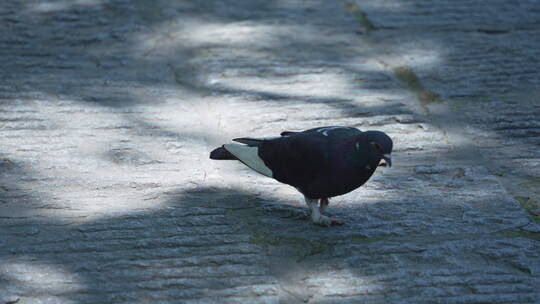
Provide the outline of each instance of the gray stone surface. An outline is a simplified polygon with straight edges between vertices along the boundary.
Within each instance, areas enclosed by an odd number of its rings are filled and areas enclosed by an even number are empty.
[[[540,207],[539,104],[540,64],[538,60],[540,11],[536,0],[490,1],[490,6],[478,1],[357,1],[376,29],[364,35],[360,25],[343,1],[183,1],[103,0],[49,1],[4,1],[0,5],[0,218],[0,303],[511,303],[540,303],[540,227],[534,212]],[[348,221],[343,227],[323,228],[310,224],[302,198],[296,191],[231,162],[211,162],[207,152],[234,137],[274,135],[285,129],[298,130],[323,125],[346,125],[383,130],[395,138],[394,168],[381,170],[360,190],[332,200],[329,212]],[[394,74],[397,67],[409,67],[427,89],[441,95],[441,102],[424,102]]]

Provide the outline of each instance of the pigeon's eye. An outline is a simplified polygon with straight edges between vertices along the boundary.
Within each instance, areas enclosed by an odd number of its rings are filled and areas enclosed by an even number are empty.
[[[381,150],[381,145],[375,142],[371,142],[372,145],[375,149],[380,150]]]

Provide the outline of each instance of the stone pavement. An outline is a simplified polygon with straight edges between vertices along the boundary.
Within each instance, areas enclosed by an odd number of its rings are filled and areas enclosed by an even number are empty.
[[[8,0],[0,3],[0,299],[0,303],[516,303],[540,303],[540,207],[540,25],[540,6],[537,0],[479,1],[360,0],[356,2],[312,0],[151,1],[139,0]],[[239,135],[265,136],[324,125],[344,125],[383,130],[395,138],[394,168],[381,168],[364,187],[332,201],[329,212],[348,221],[343,227],[321,228],[308,222],[302,197],[295,190],[252,172],[237,163],[209,161],[209,150]]]

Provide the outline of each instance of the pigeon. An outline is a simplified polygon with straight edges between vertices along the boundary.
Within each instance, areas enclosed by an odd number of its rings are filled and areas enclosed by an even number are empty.
[[[363,132],[354,127],[334,126],[326,126],[298,132],[284,131],[278,137],[260,138],[237,138],[232,140],[238,143],[225,144],[213,150],[210,154],[210,159],[219,160],[236,160],[241,162],[258,173],[294,187],[304,195],[305,201],[310,209],[312,222],[320,226],[342,225],[343,221],[323,214],[329,203],[329,198],[345,194],[354,190],[366,183],[373,174],[378,166],[391,166],[392,139],[382,131],[367,131]]]

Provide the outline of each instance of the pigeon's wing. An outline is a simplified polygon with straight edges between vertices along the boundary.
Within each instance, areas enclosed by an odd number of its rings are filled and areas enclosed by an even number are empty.
[[[355,128],[347,127],[322,127],[299,132],[290,132],[285,136],[270,138],[237,138],[233,140],[243,144],[224,144],[224,148],[240,161],[255,171],[284,183],[300,188],[310,185],[314,180],[323,176],[331,169],[332,163],[337,159],[330,159],[337,148],[343,141],[354,137],[362,132]]]
[[[275,179],[281,182],[289,184],[298,188],[309,187],[313,186],[316,181],[320,181],[330,177],[338,164],[344,161],[342,156],[345,146],[355,147],[350,143],[364,133],[355,128],[351,127],[330,126],[311,129],[305,131],[299,132],[270,141],[265,141],[259,150],[259,154],[265,163],[271,170]]]
[[[246,137],[242,138],[236,138],[232,140],[238,142],[245,144],[249,146],[258,146],[264,142],[265,141],[281,138],[279,137],[273,137],[259,138],[255,138]]]
[[[258,153],[260,157],[268,168],[272,171],[272,177],[281,182],[297,187],[301,187],[308,184],[322,172],[325,170],[329,152],[329,139],[319,134],[306,134],[301,132],[289,136],[265,141],[260,145]]]
[[[264,140],[265,139],[253,138],[236,138],[232,140],[250,146],[259,146]]]
[[[288,136],[300,133],[309,133],[322,132],[332,130],[344,130],[349,132],[351,131],[355,131],[359,133],[361,133],[361,131],[353,127],[335,126],[327,126],[325,127],[319,127],[310,129],[303,131],[284,131],[279,134],[282,136]]]
[[[321,127],[310,129],[303,131],[303,133],[320,133],[327,137],[330,132],[334,133],[333,134],[333,135],[336,133],[340,135],[351,136],[358,135],[362,133],[361,131],[356,128],[352,127],[340,126],[324,126],[326,127]]]
[[[308,183],[313,180],[321,170],[327,157],[328,142],[328,138],[319,133],[307,134],[300,132],[290,136],[270,138],[238,138],[233,140],[243,144],[226,144],[222,146],[237,159],[255,171],[284,183],[299,187]]]

